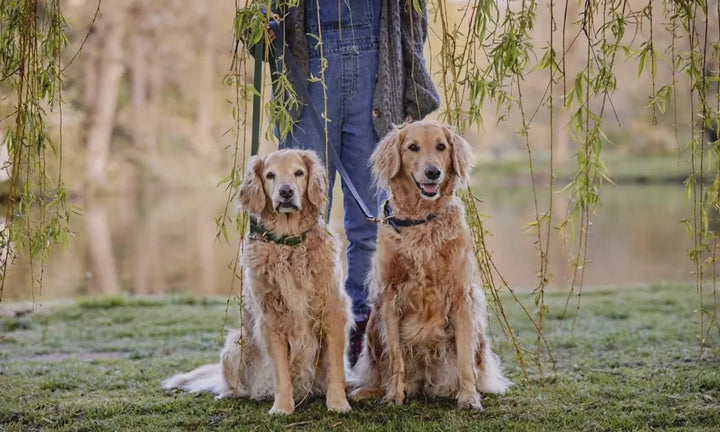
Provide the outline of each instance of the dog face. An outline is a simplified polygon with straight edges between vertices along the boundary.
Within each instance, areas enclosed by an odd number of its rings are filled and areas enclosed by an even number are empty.
[[[379,144],[372,157],[374,175],[377,183],[383,186],[388,186],[394,181],[405,179],[412,181],[421,197],[428,200],[436,200],[441,196],[442,186],[446,181],[459,180],[449,191],[453,191],[456,185],[468,182],[468,169],[471,151],[468,143],[448,128],[435,121],[420,121],[399,126],[389,133]]]
[[[403,174],[414,181],[423,199],[436,200],[440,194],[440,186],[451,169],[451,145],[442,128],[428,125],[424,125],[420,127],[409,127],[403,141],[400,145],[401,163]]]
[[[300,155],[294,153],[284,154],[273,153],[267,156],[262,171],[263,185],[266,197],[270,198],[273,210],[278,213],[291,213],[300,210],[302,205],[301,197],[305,195],[307,187],[307,173],[308,169]]]
[[[249,161],[245,176],[240,186],[239,193],[239,199],[242,206],[250,212],[258,215],[267,212],[279,214],[288,214],[302,211],[305,206],[311,205],[323,210],[326,202],[326,182],[322,166],[315,153],[309,151],[291,150],[280,150],[263,156],[255,156]]]

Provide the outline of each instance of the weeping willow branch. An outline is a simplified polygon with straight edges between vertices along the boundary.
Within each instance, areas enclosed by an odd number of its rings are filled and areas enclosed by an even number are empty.
[[[11,171],[7,206],[0,236],[0,302],[2,297],[7,269],[18,253],[25,254],[33,265],[30,290],[35,298],[36,288],[42,286],[43,265],[49,245],[61,241],[66,232],[71,210],[66,204],[66,194],[62,179],[62,139],[53,140],[48,123],[48,111],[57,108],[61,102],[61,77],[60,56],[67,42],[64,32],[66,22],[61,12],[59,0],[40,1],[36,0],[17,1],[3,0],[0,5],[0,74],[3,78],[1,86],[12,91],[13,114],[4,122],[4,142],[9,154],[9,163],[2,167]]]
[[[657,2],[621,0],[567,0],[558,6],[554,1],[544,2],[550,9],[549,45],[543,49],[539,61],[533,53],[539,42],[531,32],[536,18],[537,3],[529,0],[499,4],[482,0],[475,0],[459,7],[459,18],[452,19],[445,2],[436,2],[433,11],[442,45],[437,56],[442,69],[437,73],[445,104],[441,117],[462,132],[472,126],[482,126],[483,104],[496,107],[498,122],[512,120],[520,124],[518,134],[526,146],[535,206],[535,220],[528,223],[538,249],[539,265],[534,326],[542,335],[544,287],[552,280],[547,265],[551,229],[557,229],[568,243],[574,244],[571,260],[572,278],[564,312],[574,294],[576,298],[573,329],[578,316],[585,272],[588,265],[589,238],[593,216],[600,205],[602,185],[611,179],[602,157],[605,146],[612,144],[605,131],[608,117],[612,116],[619,127],[623,125],[612,97],[617,88],[616,65],[619,56],[636,64],[639,78],[646,79],[651,88],[647,110],[653,124],[661,122],[668,103],[672,104],[673,129],[678,144],[681,139],[678,130],[680,111],[690,110],[690,138],[687,147],[692,158],[693,173],[686,183],[694,214],[688,225],[693,235],[694,247],[690,254],[696,266],[696,283],[699,295],[700,327],[706,335],[711,327],[719,330],[715,264],[718,239],[709,227],[708,211],[720,214],[720,187],[707,189],[707,169],[717,174],[720,155],[718,142],[703,144],[702,130],[718,130],[718,110],[710,110],[707,99],[709,81],[717,82],[717,75],[707,75],[708,58],[718,65],[719,42],[711,43],[708,31],[713,21],[706,1]],[[569,125],[557,125],[567,129],[577,147],[575,172],[570,181],[560,192],[569,194],[570,199],[565,218],[555,227],[552,220],[554,164],[553,143],[556,138],[553,97],[554,84],[561,81],[564,110],[571,112]],[[545,211],[540,209],[534,171],[536,163],[529,136],[535,114],[545,103],[550,118],[549,205]],[[548,84],[535,113],[528,119],[525,113],[522,91],[526,74],[544,70],[549,72]],[[673,39],[664,54],[658,47],[658,12],[661,8],[666,14],[665,32]],[[708,319],[703,287],[706,272],[712,272],[712,311]],[[476,230],[483,230],[469,191],[464,199],[468,208],[468,219]],[[678,99],[679,71],[683,71],[690,90],[689,105]],[[658,69],[663,61],[669,65],[672,77],[669,83],[660,82]],[[481,263],[487,251],[481,238],[476,241],[478,258]],[[555,23],[555,5],[562,8],[562,24]],[[483,275],[486,286],[495,287],[492,275]],[[581,49],[585,58],[570,61],[569,57]],[[561,31],[561,50],[556,51],[556,31]],[[538,336],[534,356],[539,359],[542,345]],[[528,352],[513,339],[518,355]],[[677,49],[679,40],[687,41],[688,48]],[[720,18],[720,6],[713,4],[717,10],[715,24]],[[648,35],[644,42],[635,42],[641,34]],[[696,126],[696,112],[701,119],[702,128]],[[677,33],[682,26],[684,35]],[[571,65],[579,68],[571,72]]]
[[[717,74],[708,69],[711,62],[718,68],[718,41],[710,43],[710,13],[717,13],[709,8],[707,2],[677,2],[670,18],[684,34],[688,41],[687,50],[679,53],[677,61],[680,70],[684,71],[689,85],[689,103],[692,116],[690,126],[690,140],[686,148],[690,154],[692,173],[686,182],[686,194],[693,204],[692,218],[686,223],[693,240],[693,247],[687,252],[695,267],[695,284],[698,295],[698,320],[700,328],[699,341],[703,350],[707,347],[709,334],[713,327],[720,330],[718,322],[717,280],[716,267],[718,216],[720,205],[718,186],[720,179],[720,160],[717,137],[719,112],[712,109],[709,98],[712,91],[717,95],[717,86],[711,87],[711,82],[717,83]],[[710,288],[713,303],[707,304],[705,292],[709,283],[706,279],[708,272],[712,277]],[[714,132],[715,137],[707,141],[706,132]],[[714,177],[711,184],[710,177]]]
[[[230,70],[224,78],[223,83],[235,89],[235,99],[231,102],[233,126],[228,132],[233,134],[235,138],[232,150],[233,160],[230,174],[219,182],[226,187],[227,194],[226,204],[222,215],[215,220],[218,228],[216,237],[229,241],[229,227],[233,226],[239,237],[236,254],[229,264],[232,274],[220,336],[222,341],[227,323],[231,299],[238,305],[239,320],[237,326],[242,327],[243,274],[241,260],[249,217],[246,211],[235,213],[234,202],[249,157],[248,150],[249,146],[246,133],[252,97],[256,94],[264,104],[264,112],[268,119],[265,136],[269,141],[277,133],[281,138],[287,136],[293,128],[294,121],[291,113],[299,107],[297,95],[287,75],[277,72],[268,76],[265,70],[274,68],[261,67],[263,78],[270,78],[273,91],[284,96],[271,98],[267,97],[266,87],[257,88],[246,80],[253,75],[248,72],[248,61],[272,61],[270,54],[271,35],[268,29],[268,23],[271,19],[280,21],[283,26],[282,16],[273,15],[273,10],[283,10],[300,5],[299,0],[273,1],[275,0],[245,1],[242,5],[240,0],[235,0],[236,13],[233,22],[234,48]],[[248,54],[258,44],[263,44],[262,58],[254,59]],[[274,54],[284,62],[284,52]],[[239,341],[242,350],[244,342],[241,337]],[[259,124],[264,123],[261,117]]]
[[[528,124],[525,118],[520,83],[529,68],[531,43],[530,35],[536,16],[536,1],[522,1],[518,11],[507,9],[501,12],[495,2],[478,1],[467,7],[459,23],[450,24],[447,7],[444,2],[438,2],[433,11],[440,23],[442,46],[438,55],[442,67],[440,87],[445,99],[446,108],[440,115],[461,132],[473,125],[482,125],[482,107],[488,100],[496,103],[499,112],[510,113],[515,107],[521,112],[522,126],[519,133],[525,138],[532,172],[532,153],[528,138]],[[535,299],[536,311],[534,315],[523,305],[497,269],[485,244],[485,230],[472,193],[469,189],[461,194],[466,207],[468,222],[474,235],[475,253],[483,284],[491,299],[490,304],[499,320],[503,331],[513,345],[523,376],[528,377],[528,358],[535,365],[542,379],[544,372],[542,361],[543,353],[547,354],[554,371],[555,363],[542,333],[544,317],[547,311],[544,301],[544,290],[549,278],[547,271],[547,242],[543,243],[542,228],[546,228],[548,239],[550,230],[548,212],[541,217],[535,193],[536,221],[533,225],[536,231],[541,259],[539,275],[540,280]],[[521,307],[527,319],[531,322],[537,333],[535,351],[525,348],[516,336],[507,317],[500,296],[501,288],[507,290]],[[513,94],[513,84],[517,85],[517,93]],[[496,283],[496,278],[502,282],[500,288]]]

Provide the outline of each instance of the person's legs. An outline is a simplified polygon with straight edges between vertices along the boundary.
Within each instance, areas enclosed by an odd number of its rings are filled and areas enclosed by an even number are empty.
[[[378,142],[378,138],[374,130],[371,116],[373,92],[377,67],[377,50],[360,51],[353,49],[343,54],[343,80],[346,84],[344,90],[344,121],[342,131],[342,149],[341,158],[353,184],[371,211],[377,211],[376,189],[373,185],[369,163],[370,157]],[[346,289],[353,301],[353,311],[357,322],[367,318],[367,294],[366,279],[370,266],[370,261],[375,248],[377,229],[375,224],[368,221],[344,181],[343,190],[345,216],[344,223],[348,246],[347,250],[348,270]]]
[[[373,94],[377,69],[377,48],[359,45],[348,48],[343,54],[343,70],[344,94],[341,160],[362,200],[373,213],[379,209],[377,190],[373,184],[369,163],[371,155],[379,140],[374,130],[371,115]],[[368,316],[367,298],[368,294],[366,281],[376,243],[377,227],[374,223],[370,223],[343,180],[343,196],[345,213],[344,224],[348,245],[346,253],[348,265],[348,270],[345,287],[352,300],[352,309],[356,324],[350,339],[349,361],[353,366],[362,347],[362,340]]]

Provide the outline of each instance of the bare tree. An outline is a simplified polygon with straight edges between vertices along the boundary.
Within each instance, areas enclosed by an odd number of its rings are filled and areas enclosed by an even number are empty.
[[[104,9],[96,25],[93,44],[97,61],[91,63],[90,68],[94,66],[96,70],[90,71],[89,75],[94,77],[84,92],[89,103],[88,108],[88,131],[86,139],[87,150],[86,167],[87,171],[86,180],[91,188],[101,185],[105,182],[105,170],[110,152],[110,146],[121,80],[125,70],[123,59],[123,43],[126,33],[127,17],[132,2],[109,2],[104,4]]]

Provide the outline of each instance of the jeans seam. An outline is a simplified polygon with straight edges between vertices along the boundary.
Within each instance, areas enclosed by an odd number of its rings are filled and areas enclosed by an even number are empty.
[[[353,98],[357,94],[358,88],[357,84],[359,72],[358,58],[359,56],[357,52],[342,55],[343,67],[343,74],[341,78],[344,84],[347,83],[351,84],[349,91],[346,91],[345,85],[343,85],[343,96],[344,100],[343,107],[347,101]],[[346,70],[346,65],[348,66]]]

